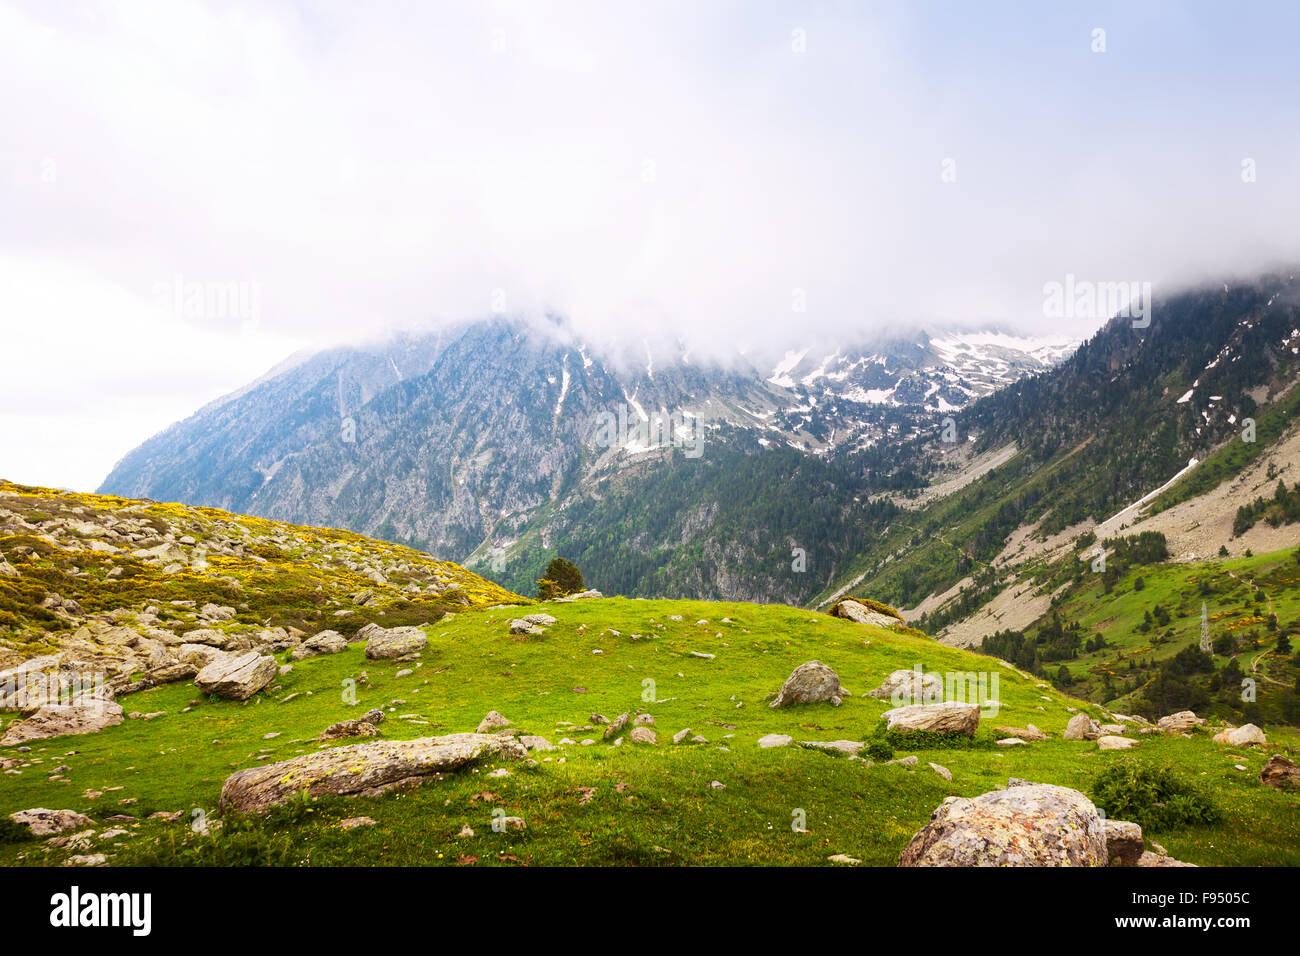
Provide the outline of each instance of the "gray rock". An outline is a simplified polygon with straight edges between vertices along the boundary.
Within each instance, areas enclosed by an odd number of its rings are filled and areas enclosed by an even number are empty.
[[[815,660],[798,666],[791,674],[770,706],[775,707],[823,702],[829,702],[836,706],[840,705],[843,693],[838,676],[831,668],[819,661]]]
[[[943,680],[936,673],[901,669],[894,671],[876,688],[868,692],[867,696],[875,698],[889,698],[897,705],[908,703],[933,703],[943,701]]]
[[[1166,733],[1190,733],[1197,727],[1206,723],[1205,719],[1197,717],[1191,710],[1186,710],[1160,718],[1157,722],[1157,729]]]
[[[271,683],[278,674],[278,663],[274,657],[261,655],[254,650],[243,654],[224,655],[214,660],[197,673],[194,683],[202,691],[230,699],[241,700],[248,699]]]
[[[1107,858],[1110,866],[1132,867],[1137,865],[1145,850],[1142,831],[1139,825],[1131,822],[1106,819],[1103,824],[1106,841]]]
[[[508,726],[512,723],[496,710],[492,710],[482,719],[475,732],[482,734],[495,732],[500,728]]]
[[[367,638],[364,652],[366,657],[373,660],[398,658],[423,650],[428,644],[428,637],[420,628],[407,626],[385,629],[378,629]]]
[[[499,735],[456,734],[439,737],[367,743],[324,749],[275,763],[241,770],[228,777],[221,790],[220,810],[259,811],[288,800],[305,790],[311,795],[376,796],[391,789],[434,782],[443,775],[490,761],[522,759],[526,753],[522,744],[512,738]]]
[[[848,755],[856,754],[866,746],[862,742],[849,740],[836,740],[834,741],[802,741],[798,743],[800,747],[832,753],[838,753]]]
[[[1220,732],[1213,737],[1213,742],[1234,747],[1246,747],[1267,744],[1266,736],[1262,729],[1252,723],[1248,723],[1238,728],[1230,728]]]
[[[973,799],[948,797],[932,815],[929,823],[916,834],[901,855],[899,866],[1102,866],[1107,864],[1105,831],[1095,806],[1081,792],[1049,785],[1033,785],[986,793]]]
[[[1101,736],[1100,725],[1086,714],[1078,713],[1071,718],[1063,735],[1065,740],[1095,740]]]
[[[954,702],[933,704],[916,704],[888,710],[881,716],[887,721],[887,729],[906,733],[918,731],[938,733],[961,733],[972,738],[980,721],[979,705]]]
[[[793,741],[792,736],[781,734],[769,734],[760,738],[757,742],[759,747],[765,749],[779,747],[784,747],[790,745]]]
[[[47,836],[60,834],[81,827],[94,825],[94,821],[84,815],[69,809],[52,810],[43,808],[34,808],[10,814],[10,820],[27,827],[34,836]]]
[[[298,661],[315,655],[340,653],[347,648],[348,642],[342,635],[335,631],[327,630],[321,632],[314,636],[305,640],[291,651],[290,656],[291,660]]]
[[[47,704],[25,719],[9,724],[0,740],[0,745],[8,746],[31,741],[66,735],[75,735],[95,732],[123,722],[123,708],[115,702],[87,696],[75,698],[67,704]]]

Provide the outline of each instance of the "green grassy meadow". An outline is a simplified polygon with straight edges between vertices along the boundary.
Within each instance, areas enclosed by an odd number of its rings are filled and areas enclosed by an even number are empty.
[[[1202,865],[1300,865],[1300,794],[1269,790],[1257,778],[1267,753],[1216,746],[1203,731],[1191,739],[1146,735],[1132,753],[1099,752],[1095,743],[1061,740],[1072,706],[1101,718],[1102,712],[1002,663],[918,638],[779,605],[604,599],[544,605],[559,621],[539,637],[511,636],[507,625],[522,609],[461,610],[429,627],[430,644],[417,664],[366,660],[360,643],[337,655],[308,658],[247,703],[201,697],[188,681],[118,698],[127,712],[166,712],[153,720],[133,719],[95,734],[35,742],[30,752],[2,751],[24,764],[0,776],[0,813],[35,807],[76,809],[96,820],[96,834],[113,827],[126,832],[79,848],[36,841],[0,842],[0,865],[57,865],[75,853],[105,853],[109,864],[212,863],[502,865],[825,865],[833,853],[888,867],[945,796],[982,794],[1016,777],[1088,790],[1094,776],[1113,760],[1168,765],[1209,792],[1226,817],[1221,824],[1147,833],[1177,858]],[[403,739],[474,730],[488,709],[498,710],[527,733],[544,735],[557,749],[502,764],[510,775],[489,778],[493,764],[380,798],[332,798],[292,804],[252,823],[230,819],[204,836],[188,826],[196,811],[215,819],[221,784],[235,770],[308,752],[326,725],[382,707],[384,738]],[[917,750],[917,769],[853,759],[795,747],[759,749],[758,737],[781,732],[800,740],[867,739],[890,702],[863,696],[893,670],[920,665],[931,671],[995,671],[1001,705],[968,746]],[[832,666],[852,693],[839,708],[826,704],[774,709],[767,705],[793,668],[813,658]],[[653,714],[659,744],[609,746],[588,715],[640,710]],[[1005,750],[996,747],[994,726],[1032,723],[1053,736],[1049,741]],[[527,830],[492,832],[494,809],[525,819]],[[1300,744],[1294,729],[1268,727],[1271,750]],[[687,726],[710,743],[673,746],[670,736]],[[339,820],[364,814],[379,825],[342,831]],[[180,822],[144,819],[155,811],[183,812]],[[952,771],[952,783],[927,768],[931,760]],[[345,689],[355,680],[355,705],[345,702]],[[118,812],[136,820],[108,822]],[[805,833],[791,827],[803,815]]]

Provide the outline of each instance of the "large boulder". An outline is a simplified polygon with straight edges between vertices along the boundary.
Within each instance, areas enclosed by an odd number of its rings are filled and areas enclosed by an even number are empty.
[[[1113,735],[1101,735],[1097,740],[1099,750],[1107,751],[1114,750],[1125,750],[1137,747],[1139,742],[1136,739],[1123,736]]]
[[[341,652],[347,648],[348,642],[341,634],[332,630],[325,630],[305,640],[291,651],[291,660],[298,661],[313,656],[324,654],[333,654]]]
[[[889,710],[881,714],[887,723],[887,729],[907,733],[920,731],[938,733],[961,733],[972,738],[980,721],[980,705],[957,702],[947,702],[934,704],[915,704]]]
[[[412,740],[373,742],[325,749],[271,764],[241,770],[228,777],[221,790],[220,808],[223,813],[228,810],[259,812],[305,791],[310,795],[375,796],[392,789],[437,781],[442,775],[493,760],[513,760],[525,757],[525,747],[509,736],[466,733]]]
[[[838,676],[830,667],[815,660],[798,666],[791,674],[770,706],[774,707],[823,702],[827,701],[836,706],[840,705],[844,692],[840,685]]]
[[[897,611],[877,602],[869,602],[846,598],[838,602],[831,611],[832,615],[859,623],[889,628],[905,623]]]
[[[1234,747],[1244,747],[1267,744],[1267,740],[1263,730],[1251,722],[1241,727],[1225,729],[1213,737],[1213,742]]]
[[[868,696],[875,698],[888,698],[897,705],[908,703],[933,703],[942,701],[944,688],[943,681],[939,674],[920,671],[916,669],[906,670],[894,670],[877,688],[868,692]]]
[[[1281,790],[1300,790],[1300,765],[1280,755],[1276,754],[1271,756],[1262,769],[1260,775],[1260,779],[1263,784]]]
[[[1102,736],[1100,725],[1085,713],[1078,713],[1071,718],[1062,737],[1067,740],[1095,740]]]
[[[246,700],[270,684],[278,674],[279,665],[275,658],[255,651],[245,653],[224,655],[214,660],[197,673],[194,682],[200,691],[235,700]]]
[[[1189,733],[1197,727],[1206,723],[1204,719],[1196,716],[1194,712],[1187,710],[1160,718],[1157,722],[1157,728],[1161,731],[1167,733]]]
[[[47,704],[25,719],[9,724],[0,740],[0,745],[14,745],[47,738],[96,732],[110,726],[123,723],[123,708],[116,702],[90,696],[75,698],[67,704]]]
[[[973,799],[950,797],[945,800],[902,852],[899,866],[946,866],[957,867],[988,866],[1105,866],[1108,862],[1105,830],[1096,808],[1082,792],[1040,783],[987,793]]]
[[[403,657],[423,650],[428,644],[428,637],[420,628],[409,626],[373,630],[367,640],[364,653],[366,657],[373,660]]]

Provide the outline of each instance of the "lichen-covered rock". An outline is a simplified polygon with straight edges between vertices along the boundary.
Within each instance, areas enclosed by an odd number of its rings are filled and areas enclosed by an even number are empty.
[[[428,644],[428,637],[420,628],[408,626],[387,629],[379,628],[371,632],[367,639],[364,653],[367,658],[372,660],[398,658],[423,650]]]
[[[351,737],[365,736],[367,737],[380,735],[378,728],[370,721],[363,719],[350,719],[335,723],[326,728],[316,739],[320,741],[326,741]]]
[[[506,735],[454,734],[440,737],[366,743],[321,750],[276,763],[240,770],[226,779],[221,792],[220,809],[257,812],[287,800],[305,790],[309,795],[374,796],[395,788],[432,782],[446,774],[492,760],[514,760],[526,756],[524,745]]]
[[[1141,828],[1137,823],[1107,819],[1103,821],[1108,866],[1132,867],[1137,865],[1145,850],[1145,846]]]
[[[31,833],[36,836],[47,836],[60,834],[81,827],[94,825],[94,821],[84,815],[69,809],[52,810],[43,808],[33,808],[13,813],[9,816],[14,822],[28,827]]]
[[[900,615],[896,610],[878,602],[844,598],[837,603],[831,611],[832,615],[860,623],[889,628],[905,623]]]
[[[947,702],[934,704],[914,704],[886,711],[882,716],[886,721],[888,730],[895,730],[905,733],[920,731],[938,733],[962,733],[971,738],[978,727],[980,716],[979,705],[957,702]]]
[[[1263,730],[1251,722],[1238,728],[1230,728],[1220,732],[1213,737],[1213,742],[1234,747],[1244,747],[1267,744],[1267,740]]]
[[[818,661],[814,660],[801,665],[791,673],[770,706],[775,707],[823,702],[828,702],[836,706],[840,706],[843,693],[838,676],[830,667]]]
[[[1166,733],[1189,733],[1197,727],[1206,723],[1205,719],[1197,717],[1194,712],[1187,710],[1160,718],[1156,725],[1159,730]]]
[[[1095,806],[1080,792],[1062,787],[1036,784],[987,793],[973,799],[951,797],[945,800],[902,852],[899,866],[1104,866],[1108,863],[1104,827]]]
[[[1276,754],[1271,756],[1262,769],[1260,775],[1260,779],[1263,784],[1281,790],[1300,790],[1300,765],[1280,755]]]
[[[123,722],[123,708],[116,702],[84,695],[65,704],[47,704],[23,720],[11,723],[0,738],[0,745],[15,745],[31,741],[66,735],[75,735],[95,732]]]
[[[337,632],[332,630],[325,630],[303,641],[290,652],[291,660],[298,661],[315,655],[340,653],[346,649],[348,645],[347,639]]]
[[[906,670],[894,670],[877,688],[868,692],[867,696],[875,698],[888,698],[897,705],[908,703],[934,703],[942,701],[944,688],[942,678],[937,674],[914,669]]]
[[[653,745],[657,743],[657,735],[655,731],[647,726],[639,725],[633,727],[629,734],[629,739],[632,743]]]
[[[199,671],[195,678],[195,684],[201,691],[236,700],[246,700],[270,684],[278,674],[279,665],[274,657],[259,654],[256,650],[241,654],[229,654],[218,657]]]

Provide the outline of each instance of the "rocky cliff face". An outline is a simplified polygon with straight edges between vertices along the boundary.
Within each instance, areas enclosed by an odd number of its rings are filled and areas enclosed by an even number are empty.
[[[522,588],[545,553],[561,541],[587,547],[593,525],[580,517],[612,482],[624,488],[723,447],[744,447],[777,484],[791,468],[787,459],[762,453],[784,447],[829,462],[935,426],[937,418],[1002,382],[1042,367],[1054,358],[1034,343],[917,336],[829,354],[814,364],[808,349],[773,366],[738,358],[730,367],[696,363],[684,349],[598,356],[564,329],[495,319],[367,348],[339,349],[310,357],[202,410],[136,449],[106,478],[101,491],[216,506],[296,523],[347,527],[462,561],[472,555],[486,572],[502,575],[507,560],[517,574],[508,581]],[[678,503],[691,517],[669,522],[652,515],[639,533],[647,553],[700,533],[718,535],[709,515],[718,511],[716,482]],[[725,585],[715,596],[761,595],[770,577],[754,559],[754,546],[725,532],[711,545],[719,555],[731,555],[710,578]],[[596,584],[611,570],[629,593],[657,593],[643,577],[629,577],[623,568],[587,567]]]

